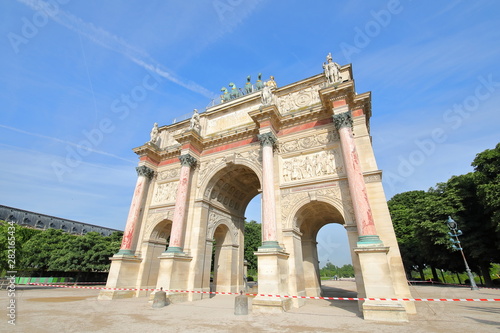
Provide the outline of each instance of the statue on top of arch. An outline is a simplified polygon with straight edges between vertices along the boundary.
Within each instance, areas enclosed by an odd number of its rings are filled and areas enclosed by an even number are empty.
[[[200,117],[197,109],[194,109],[194,112],[191,118],[190,123],[190,129],[193,129],[195,132],[200,133],[201,130]]]
[[[341,81],[340,69],[340,65],[337,63],[332,61],[332,57],[330,52],[326,57],[327,61],[327,62],[323,63],[324,74],[326,78],[329,85],[333,84],[337,82]]]

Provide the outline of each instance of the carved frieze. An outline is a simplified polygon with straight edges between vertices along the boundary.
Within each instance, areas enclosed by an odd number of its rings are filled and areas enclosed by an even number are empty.
[[[282,219],[282,224],[284,228],[287,220],[292,208],[295,203],[309,196],[308,192],[303,192],[293,193],[289,191],[291,190],[284,190],[281,194],[281,198],[280,202]]]
[[[294,139],[282,142],[279,146],[279,151],[281,154],[286,153],[298,151],[305,149],[316,147],[323,146],[330,143],[335,142],[340,140],[339,136],[338,131],[332,129],[327,132],[312,135]]]
[[[160,183],[162,184],[156,183],[151,205],[155,205],[166,204],[171,202],[175,202],[176,194],[177,193],[178,181],[172,181],[174,182]]]
[[[157,178],[158,181],[162,181],[170,179],[178,178],[180,174],[180,170],[179,168],[175,168],[173,169],[165,170],[158,173]]]
[[[236,157],[238,158],[251,160],[251,161],[256,163],[260,165],[262,164],[262,160],[261,149],[254,149],[252,150],[246,151],[244,152],[236,153]]]
[[[229,228],[229,232],[231,233],[233,241],[233,245],[239,245],[238,242],[239,242],[238,233],[243,230],[243,218],[239,218],[228,214],[224,212],[217,209],[212,208],[209,213],[208,223],[207,228],[207,238],[213,238],[216,227],[221,224],[225,224]]]
[[[327,175],[344,174],[344,167],[338,150],[334,149],[332,150],[322,151],[315,153],[287,158],[283,158],[282,171],[282,182],[288,182],[317,177],[321,177]]]
[[[365,183],[380,182],[381,180],[381,175],[379,174],[373,174],[375,175],[370,175],[364,176]]]
[[[160,211],[153,210],[149,212],[149,213],[146,220],[146,229],[144,234],[146,235],[150,235],[154,237],[156,235],[152,235],[152,231],[160,221],[167,220],[172,220],[173,218],[173,208],[172,210]]]
[[[281,114],[287,113],[287,112],[298,109],[310,106],[315,104],[320,103],[320,99],[318,91],[322,88],[323,84],[318,84],[296,92],[290,93],[286,95],[280,96],[278,100],[278,107]]]
[[[202,182],[205,180],[205,176],[210,173],[213,169],[222,163],[226,163],[226,157],[222,157],[218,158],[212,159],[211,160],[203,162],[200,165],[200,169],[198,179],[198,185],[196,186],[200,187]],[[208,194],[204,195],[208,197]]]

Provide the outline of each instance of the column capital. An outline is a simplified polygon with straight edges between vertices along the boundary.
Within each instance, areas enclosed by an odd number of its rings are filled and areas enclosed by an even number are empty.
[[[154,175],[154,171],[150,168],[144,165],[140,166],[135,168],[138,175],[139,176],[143,176],[149,179],[151,179]]]
[[[348,127],[352,128],[353,124],[351,113],[348,111],[349,112],[338,113],[340,114],[333,115],[333,119],[335,126],[338,130],[344,127]]]
[[[268,133],[258,134],[257,136],[262,146],[269,146],[274,147],[277,141],[277,139],[275,135],[271,132],[266,132]]]
[[[197,163],[197,162],[196,158],[195,158],[189,154],[179,155],[179,159],[181,163],[181,166],[185,166],[194,167]]]

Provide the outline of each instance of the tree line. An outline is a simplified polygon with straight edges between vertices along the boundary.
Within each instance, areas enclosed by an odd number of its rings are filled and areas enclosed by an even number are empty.
[[[495,148],[486,150],[476,155],[472,163],[474,171],[463,175],[453,176],[445,182],[437,184],[426,191],[410,191],[394,195],[388,203],[396,235],[407,274],[409,278],[412,271],[418,271],[424,280],[424,268],[431,268],[433,280],[439,280],[437,269],[458,273],[465,270],[463,259],[459,251],[454,249],[446,222],[449,215],[457,222],[462,233],[460,240],[471,270],[482,277],[487,286],[492,286],[490,271],[492,264],[500,262],[500,142]]]
[[[89,232],[82,236],[74,235],[55,229],[38,230],[24,227],[14,224],[0,221],[0,253],[4,254],[0,257],[0,271],[10,271],[14,270],[9,264],[7,253],[15,253],[15,267],[20,276],[41,276],[47,272],[71,272],[75,273],[77,280],[87,273],[96,272],[108,272],[110,264],[110,258],[119,250],[123,233],[115,232],[109,236],[104,236],[96,232]],[[7,251],[13,247],[15,251]]]

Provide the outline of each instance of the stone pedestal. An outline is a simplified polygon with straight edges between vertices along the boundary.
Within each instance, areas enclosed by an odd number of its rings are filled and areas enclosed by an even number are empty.
[[[161,308],[170,304],[169,300],[166,296],[166,292],[159,290],[154,293],[154,295],[152,307],[155,308]]]
[[[354,249],[359,258],[364,284],[366,298],[396,298],[387,258],[388,247],[378,246],[365,246],[361,247],[358,242],[358,247]],[[401,302],[393,301],[365,301],[362,305],[362,310],[364,319],[378,321],[401,322],[407,322],[408,320],[406,311]]]
[[[106,288],[136,288],[137,276],[142,259],[134,256],[115,254],[111,259],[112,262],[108,276]],[[99,300],[109,300],[121,298],[129,298],[135,296],[136,292],[132,290],[128,291],[120,290],[101,290],[98,297]]]
[[[254,254],[258,257],[258,294],[273,295],[287,295],[284,289],[287,284],[288,272],[287,260],[289,255],[279,249],[273,248],[259,248],[259,251]],[[252,302],[252,311],[255,313],[281,313],[291,309],[291,299],[280,297],[271,297],[257,295]]]
[[[244,295],[240,295],[235,298],[235,303],[234,314],[237,315],[247,315],[248,313],[248,296]]]
[[[160,261],[160,266],[156,289],[164,288],[163,289],[172,303],[187,301],[188,299],[188,293],[176,292],[171,290],[187,290],[187,283],[189,275],[189,266],[192,258],[182,253],[171,253],[165,252],[159,257]]]

